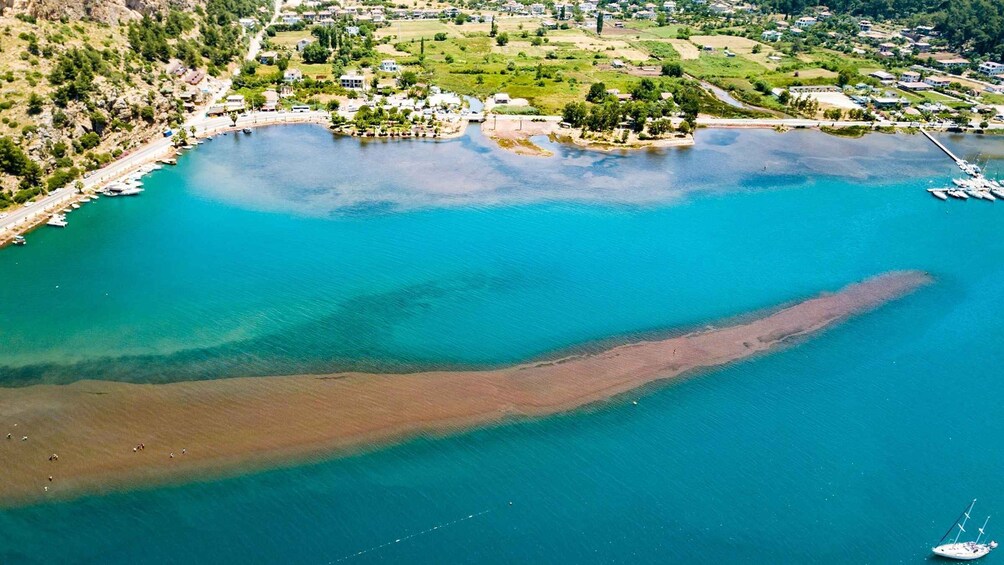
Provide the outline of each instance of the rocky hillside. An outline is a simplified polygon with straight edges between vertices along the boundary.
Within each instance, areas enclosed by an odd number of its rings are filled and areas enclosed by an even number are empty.
[[[4,17],[0,19],[0,210],[29,200],[45,192],[66,185],[159,134],[166,127],[175,128],[200,108],[200,101],[219,88],[219,78],[246,52],[247,36],[237,18],[245,17],[268,19],[270,0],[0,0],[8,3]],[[60,19],[50,19],[54,11],[63,15]],[[66,14],[83,14],[79,20]]]
[[[165,11],[171,8],[185,10],[194,8],[199,0],[0,0],[3,10],[3,16],[10,17],[18,15],[25,15],[37,18],[53,20],[67,19],[72,20],[88,19],[110,24],[117,24],[131,20],[139,19],[142,15]]]

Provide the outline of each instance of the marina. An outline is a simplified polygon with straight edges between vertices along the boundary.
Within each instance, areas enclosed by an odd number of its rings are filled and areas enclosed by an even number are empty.
[[[945,201],[950,197],[960,200],[966,200],[972,198],[993,202],[999,199],[1004,199],[1004,187],[999,180],[987,177],[980,166],[959,157],[925,130],[921,129],[922,133],[951,159],[967,177],[953,179],[952,182],[956,188],[947,187],[926,189],[929,193],[937,199]]]

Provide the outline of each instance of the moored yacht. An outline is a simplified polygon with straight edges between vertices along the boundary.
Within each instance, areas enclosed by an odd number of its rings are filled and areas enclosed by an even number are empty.
[[[940,540],[938,545],[932,548],[932,552],[936,555],[947,559],[968,561],[983,558],[999,545],[994,540],[986,543],[981,543],[989,517],[987,517],[982,527],[978,528],[978,537],[973,541],[959,541],[961,534],[965,532],[965,525],[970,517],[970,513],[975,505],[976,498],[959,517]],[[956,535],[950,543],[944,543],[957,527]]]
[[[54,214],[46,223],[47,225],[55,227],[65,227],[69,224],[66,221],[65,216],[61,214]]]
[[[941,200],[947,200],[948,196],[946,195],[946,191],[941,189],[929,189],[929,192],[935,197]]]

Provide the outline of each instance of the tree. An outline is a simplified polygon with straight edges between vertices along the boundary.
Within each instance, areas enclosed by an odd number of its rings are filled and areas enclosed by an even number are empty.
[[[327,62],[329,55],[329,50],[322,45],[318,40],[305,46],[301,54],[304,62],[308,64],[322,64]]]
[[[561,20],[565,20],[566,18],[566,7],[563,3],[560,8],[559,16],[558,19]]]
[[[79,142],[81,147],[86,150],[88,149],[92,149],[100,144],[100,136],[96,133],[92,131],[84,134],[79,138]]]
[[[239,118],[239,114],[235,111],[231,111],[228,115],[232,123],[232,127],[236,127]]]
[[[286,71],[289,65],[289,61],[290,59],[289,55],[284,55],[279,57],[276,61],[276,65],[280,73],[282,73]]]
[[[597,13],[596,26],[596,31],[597,35],[602,34],[603,28],[604,19],[603,12],[601,11]]]
[[[682,121],[677,129],[680,133],[687,134],[691,133],[691,126],[689,121]]]
[[[604,82],[599,82],[592,84],[586,96],[587,101],[598,104],[606,100],[608,96]]]
[[[28,157],[17,145],[13,140],[5,136],[0,138],[0,172],[15,176],[21,176],[29,165],[30,161]]]
[[[838,121],[842,118],[843,112],[838,108],[831,108],[824,111],[824,117],[829,120]]]
[[[683,77],[683,72],[682,65],[678,62],[672,62],[668,63],[664,63],[662,66],[661,73],[663,76],[676,77]]]
[[[497,25],[494,17],[492,17],[490,32],[489,33],[489,37],[496,37],[497,33]]]
[[[140,110],[140,117],[145,121],[149,123],[153,123],[155,118],[155,109],[149,105],[145,105]]]
[[[497,35],[495,39],[498,46],[503,47],[509,42],[509,38],[507,33],[504,32]]]
[[[38,94],[33,92],[29,97],[27,113],[32,116],[37,115],[41,113],[43,109],[44,99]]]
[[[434,41],[441,42],[446,40],[448,36],[445,32],[439,32],[434,35]]]
[[[573,127],[581,127],[585,120],[588,114],[588,108],[585,103],[579,102],[570,102],[564,106],[562,114],[562,119]]]
[[[413,71],[405,71],[399,76],[398,82],[401,88],[408,88],[417,84],[418,80],[418,75]]]
[[[76,188],[77,193],[83,193],[84,185],[82,181],[80,180],[76,180],[74,184],[75,190]]]
[[[849,69],[841,69],[838,74],[837,81],[838,86],[844,86],[853,82],[856,77],[856,73]]]
[[[656,17],[656,24],[658,27],[662,27],[666,26],[668,22],[668,18],[664,12],[660,11]]]
[[[421,37],[420,40],[420,55],[424,55],[424,49],[425,41],[424,37]]]

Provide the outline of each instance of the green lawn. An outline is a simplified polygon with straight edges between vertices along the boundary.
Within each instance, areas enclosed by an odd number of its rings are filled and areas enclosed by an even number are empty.
[[[301,31],[291,31],[277,32],[275,36],[269,38],[269,42],[280,47],[294,48],[297,42],[303,39],[312,39],[311,33],[307,30]]]
[[[718,52],[702,52],[698,59],[684,60],[681,63],[686,73],[703,79],[719,77],[724,78],[742,78],[766,74],[770,72],[767,68],[740,56],[728,57]]]

